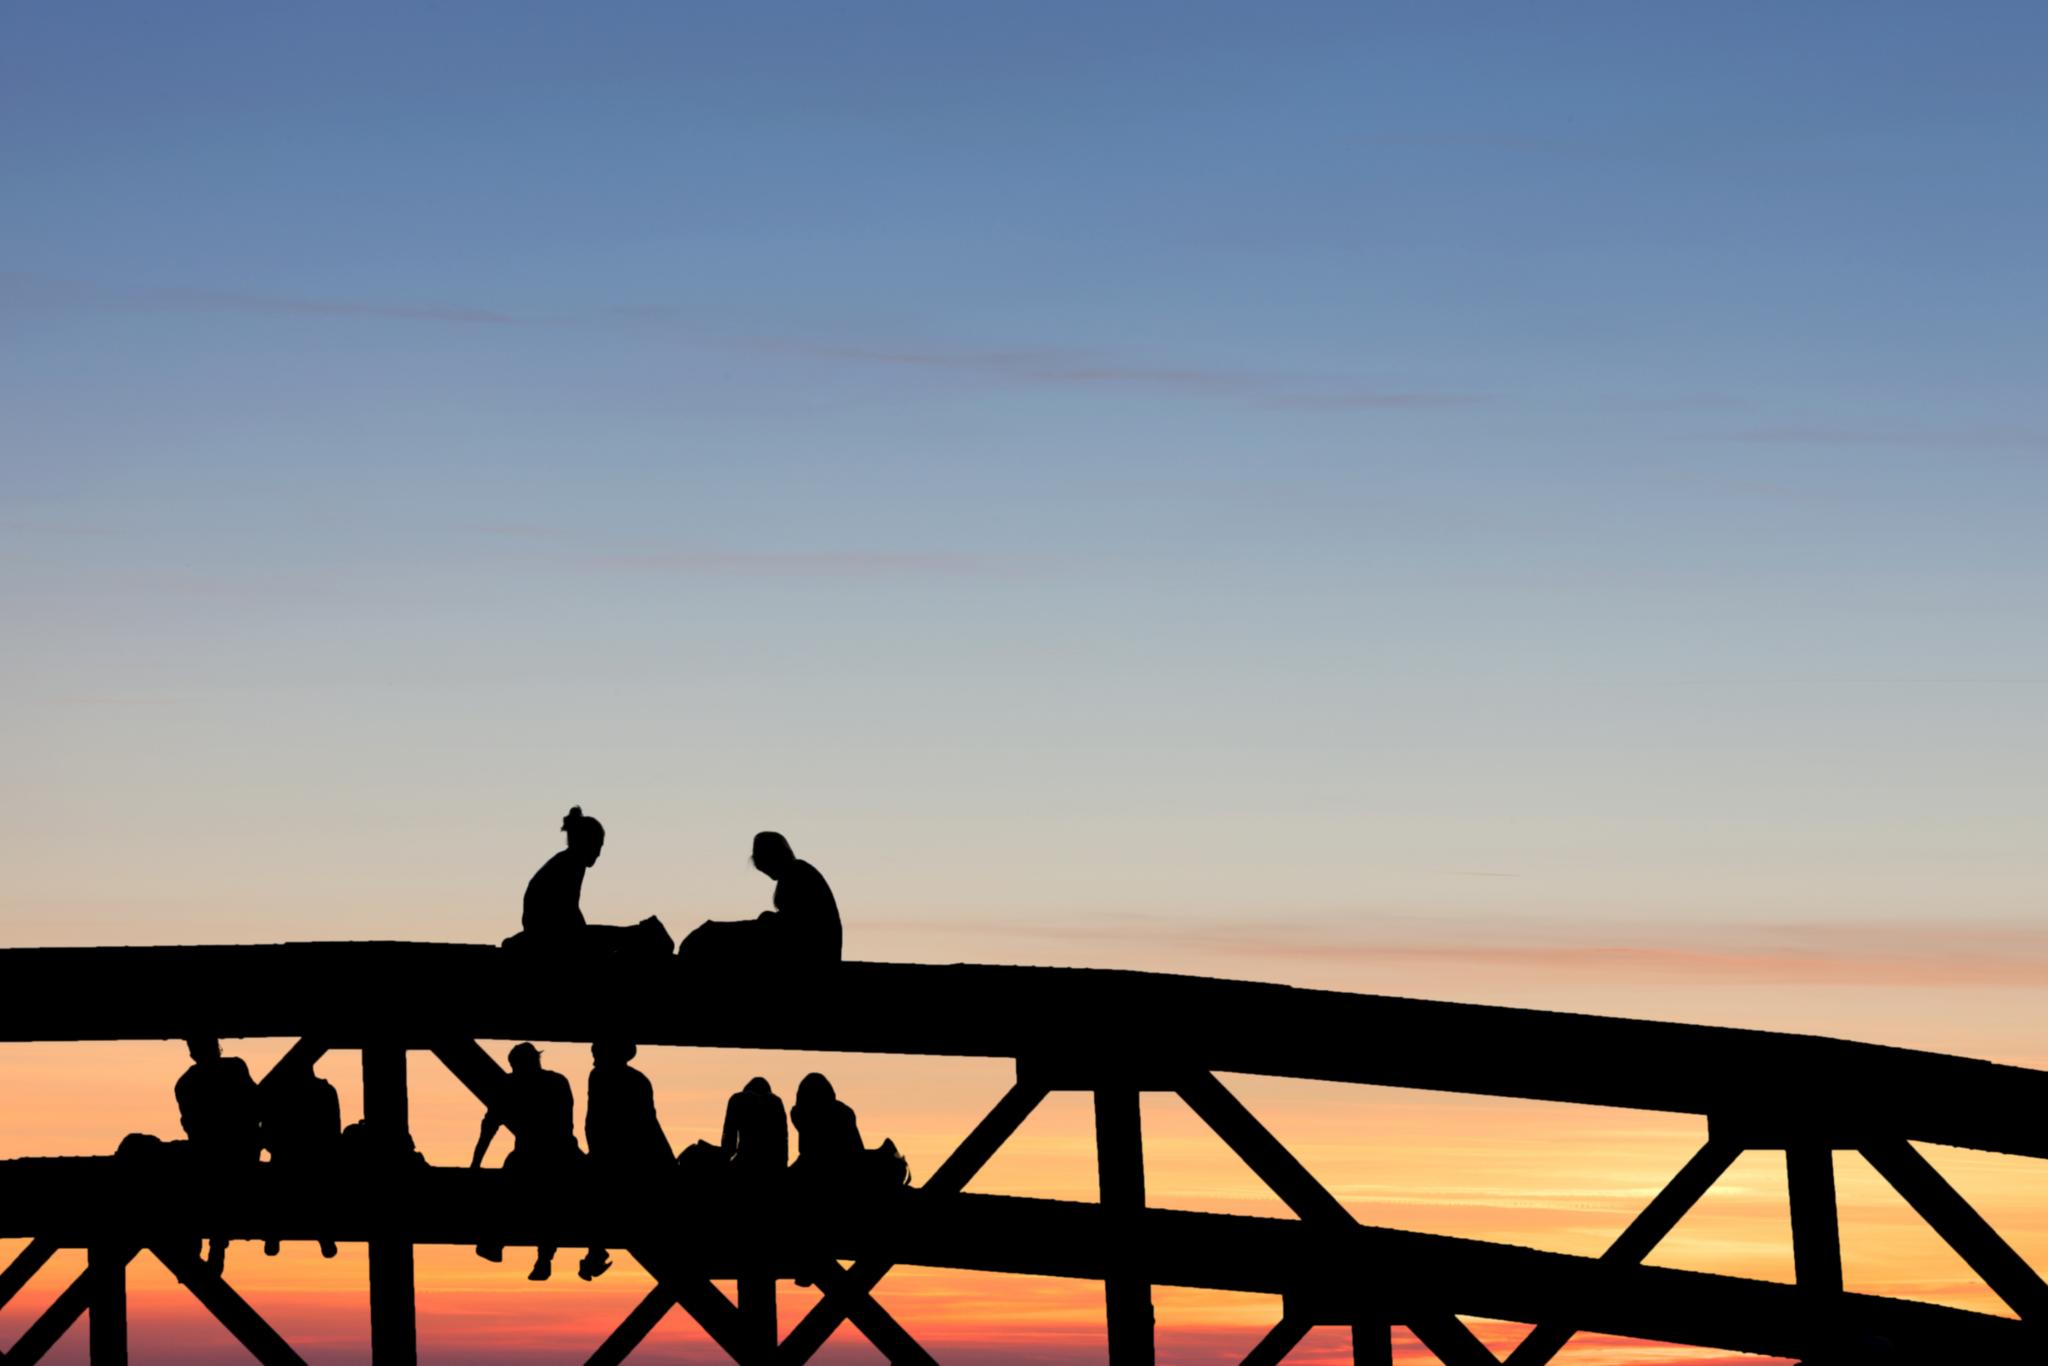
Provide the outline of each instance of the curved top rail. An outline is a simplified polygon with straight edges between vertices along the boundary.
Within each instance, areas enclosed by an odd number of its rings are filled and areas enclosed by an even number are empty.
[[[2048,1073],[1985,1061],[1815,1036],[1294,988],[1281,985],[1132,971],[1015,966],[845,963],[825,978],[797,983],[770,976],[702,982],[684,974],[676,960],[571,960],[474,945],[347,942],[265,946],[0,949],[0,1042],[307,1035],[344,1048],[370,1042],[425,1047],[456,1037],[588,1042],[601,1035],[654,1044],[1009,1058],[1058,1078],[1117,1075],[1158,1086],[1193,1068],[1705,1115],[1752,1147],[1896,1137],[2048,1158]]]

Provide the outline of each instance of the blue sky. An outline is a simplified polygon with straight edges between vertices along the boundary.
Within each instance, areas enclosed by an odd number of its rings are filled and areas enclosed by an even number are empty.
[[[1768,925],[2023,923],[2042,903],[2048,413],[2042,407],[2044,12],[2028,5],[1033,5],[13,6],[0,21],[0,625],[11,871],[0,922],[11,942],[498,934],[571,801],[612,827],[588,905],[606,919],[750,912],[766,889],[742,863],[752,829],[780,825],[863,906],[848,949],[876,957],[1147,958],[1184,925],[1265,926],[1291,949],[1377,933],[1671,936]]]

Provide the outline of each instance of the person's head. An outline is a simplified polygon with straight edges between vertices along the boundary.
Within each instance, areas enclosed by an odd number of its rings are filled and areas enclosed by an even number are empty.
[[[773,1093],[770,1085],[766,1078],[757,1076],[749,1080],[742,1089],[745,1094],[760,1097],[772,1097]]]
[[[221,1057],[221,1048],[218,1038],[192,1038],[184,1041],[190,1058],[194,1063],[212,1061]]]
[[[596,819],[586,816],[579,805],[571,808],[563,821],[562,828],[566,836],[567,848],[580,856],[585,866],[593,865],[601,853],[604,841],[604,829]]]
[[[531,1072],[540,1070],[541,1051],[528,1041],[516,1045],[509,1051],[508,1058],[512,1072]]]
[[[604,1066],[622,1066],[630,1063],[637,1056],[637,1045],[631,1042],[614,1040],[601,1040],[592,1045],[593,1064]]]
[[[752,862],[757,869],[772,878],[778,878],[797,860],[786,837],[777,832],[765,831],[754,836],[752,847]]]
[[[836,1094],[832,1085],[824,1075],[814,1072],[804,1077],[797,1088],[796,1104],[807,1109],[835,1100]]]

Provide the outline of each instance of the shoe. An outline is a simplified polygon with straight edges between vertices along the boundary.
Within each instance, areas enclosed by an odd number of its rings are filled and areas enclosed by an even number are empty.
[[[494,1246],[478,1245],[475,1250],[477,1255],[483,1259],[495,1263],[500,1263],[503,1259],[503,1246]]]
[[[528,1275],[529,1281],[543,1282],[550,1279],[552,1271],[551,1263],[537,1262]]]
[[[266,1257],[273,1257],[279,1255],[280,1249],[280,1243],[277,1239],[266,1240],[263,1246],[263,1252]]]
[[[328,1259],[332,1259],[338,1255],[337,1245],[332,1241],[322,1239],[319,1244],[322,1257]]]
[[[585,1281],[591,1281],[603,1275],[611,1268],[612,1263],[607,1254],[594,1257],[588,1255],[579,1262],[578,1276]]]

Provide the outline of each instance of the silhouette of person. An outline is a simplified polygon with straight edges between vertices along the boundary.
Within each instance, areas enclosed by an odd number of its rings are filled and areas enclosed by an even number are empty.
[[[525,933],[536,939],[566,939],[587,926],[579,901],[585,873],[601,855],[605,836],[603,826],[575,805],[561,823],[567,847],[550,857],[531,878],[524,894],[522,924]]]
[[[511,1129],[515,1145],[503,1164],[505,1169],[544,1179],[573,1168],[583,1156],[574,1136],[574,1100],[569,1081],[560,1074],[541,1068],[541,1053],[532,1043],[520,1043],[508,1052],[509,1072],[501,1081],[496,1100],[487,1108],[469,1167],[479,1169],[500,1128]],[[550,1278],[555,1247],[539,1246],[529,1280],[544,1281]],[[477,1255],[494,1262],[502,1260],[503,1245],[478,1245]]]
[[[601,1041],[592,1046],[593,1066],[588,1079],[585,1132],[589,1157],[604,1179],[621,1190],[642,1187],[665,1176],[675,1156],[660,1122],[649,1078],[630,1065],[638,1050],[631,1042]],[[586,1281],[602,1275],[612,1265],[603,1248],[592,1248],[578,1267],[578,1275]]]
[[[783,1101],[775,1094],[765,1078],[755,1077],[730,1097],[726,1110],[720,1147],[732,1173],[746,1187],[760,1189],[780,1179],[788,1167],[788,1120]]]
[[[820,1073],[810,1073],[800,1082],[790,1114],[798,1135],[798,1157],[791,1174],[814,1192],[844,1190],[857,1180],[865,1152],[854,1111],[837,1097],[831,1082]]]
[[[340,1107],[335,1087],[315,1073],[311,1061],[289,1063],[274,1069],[257,1088],[263,1146],[270,1150],[272,1166],[297,1177],[310,1178],[332,1165],[339,1156],[341,1137]],[[322,1238],[319,1245],[323,1256],[332,1259],[337,1251],[334,1241]],[[274,1238],[265,1241],[264,1254],[276,1256],[280,1242]]]
[[[753,839],[752,860],[757,869],[777,882],[772,909],[747,922],[706,921],[686,938],[679,953],[698,968],[721,967],[806,973],[838,964],[842,951],[842,926],[836,900],[825,878],[809,863],[796,857],[785,836],[773,831],[759,833]]]
[[[182,1126],[201,1179],[212,1185],[224,1184],[231,1175],[258,1162],[262,1147],[256,1085],[243,1059],[222,1055],[217,1038],[196,1038],[185,1041],[191,1063],[173,1087]],[[218,1274],[225,1266],[226,1240],[216,1237],[210,1239],[206,1263]]]
[[[571,949],[581,952],[651,951],[665,956],[674,942],[657,917],[649,917],[634,926],[589,925],[579,903],[585,875],[602,853],[605,836],[602,824],[573,806],[562,823],[567,847],[550,857],[530,879],[523,898],[521,934],[512,940],[524,948]]]
[[[775,916],[783,964],[815,968],[839,963],[842,951],[842,927],[837,903],[826,880],[813,865],[796,857],[787,839],[777,832],[762,832],[753,837],[752,860],[757,869],[775,881],[774,912],[764,913],[763,920]]]

